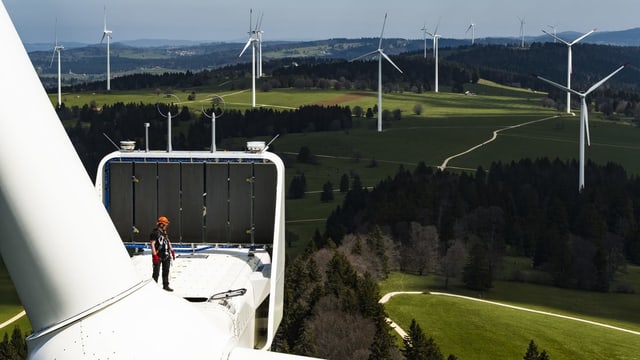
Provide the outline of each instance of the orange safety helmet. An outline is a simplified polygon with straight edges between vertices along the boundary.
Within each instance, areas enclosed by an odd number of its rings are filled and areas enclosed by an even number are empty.
[[[169,222],[168,218],[164,216],[160,216],[157,221],[158,224],[162,224],[166,226],[170,223]]]

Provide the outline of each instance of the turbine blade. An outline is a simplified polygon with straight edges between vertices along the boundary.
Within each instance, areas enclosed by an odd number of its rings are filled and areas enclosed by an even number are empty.
[[[465,34],[469,32],[469,30],[473,27],[473,23],[472,25],[471,23],[465,32]]]
[[[249,47],[253,42],[253,40],[254,39],[250,38],[245,45],[238,57],[241,57],[244,53]]]
[[[586,136],[587,146],[590,146],[590,136],[589,132],[588,115],[588,107],[587,107],[585,98],[581,98],[581,115],[583,118],[585,128],[585,132]]]
[[[569,44],[572,45],[578,42],[586,37],[596,31],[596,29],[592,29],[592,30],[584,34],[576,39],[572,42]]]
[[[384,19],[381,33],[379,43],[378,49],[380,49],[382,48],[381,43],[382,45],[382,40],[386,23],[387,17],[387,13],[385,13],[385,15]]]
[[[541,31],[548,35],[549,35],[558,41],[562,42],[563,43],[568,46],[571,46],[571,44],[563,39],[559,38],[559,37],[544,30]]]
[[[552,81],[544,78],[540,76],[536,75],[533,75],[536,77],[541,80],[546,82],[552,85],[565,91],[567,91],[579,96],[584,96],[584,94],[582,94],[572,89],[568,88],[565,86]]]
[[[258,21],[256,26],[256,30],[257,32],[260,31],[264,13],[261,13]]]
[[[433,34],[436,35],[437,35],[440,22],[441,22],[441,18],[439,18],[439,19],[436,26],[434,31]]]
[[[587,95],[603,84],[605,82],[620,71],[626,67],[626,63],[625,65],[623,65],[606,77],[595,84],[585,92],[585,96]]]
[[[107,27],[107,19],[106,4],[104,7],[104,30],[106,33]]]
[[[401,73],[403,73],[403,71],[387,56],[383,51],[379,50],[379,53],[390,63]]]
[[[372,55],[378,53],[378,50],[374,50],[374,51],[367,53],[363,55],[357,57],[349,61],[354,61],[359,60],[361,59]]]
[[[103,32],[103,35],[100,42],[102,44],[104,40],[104,39],[107,34],[106,32]]]
[[[58,46],[54,47],[54,48],[50,64],[50,66],[51,68],[55,57],[55,56],[57,49],[58,51],[57,47]]]

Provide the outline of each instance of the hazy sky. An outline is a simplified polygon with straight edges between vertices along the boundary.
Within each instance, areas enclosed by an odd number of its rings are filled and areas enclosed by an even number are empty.
[[[264,13],[262,25],[265,40],[306,40],[342,37],[379,37],[385,12],[389,14],[384,37],[422,38],[421,29],[425,23],[432,30],[440,19],[439,33],[449,38],[471,38],[465,32],[472,21],[476,24],[476,38],[491,36],[518,36],[520,31],[520,18],[525,18],[525,35],[542,35],[541,29],[552,31],[549,25],[556,26],[558,32],[570,30],[584,32],[594,28],[603,31],[618,30],[640,27],[640,0],[465,0],[395,0],[391,1],[371,0],[193,0],[2,0],[24,43],[53,42],[56,17],[58,21],[58,37],[61,43],[70,42],[98,43],[102,35],[103,25],[103,9],[106,4],[108,28],[113,31],[113,41],[141,39],[174,39],[204,41],[245,41],[249,25],[249,9],[254,8],[254,15]]]

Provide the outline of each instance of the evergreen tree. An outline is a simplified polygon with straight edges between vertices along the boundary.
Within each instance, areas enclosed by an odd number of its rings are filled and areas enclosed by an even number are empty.
[[[326,182],[323,186],[323,190],[321,194],[321,201],[324,202],[329,202],[333,200],[334,199],[333,190],[333,186],[330,182]]]
[[[539,352],[537,346],[533,340],[531,340],[528,347],[526,352],[523,358],[523,360],[549,360],[550,358],[545,349],[541,352]]]
[[[342,193],[346,193],[349,189],[349,178],[347,174],[343,174],[341,177],[340,182],[340,192]]]
[[[469,253],[468,259],[463,271],[463,281],[468,289],[481,291],[485,291],[491,288],[493,278],[492,271],[488,257],[483,245],[478,243],[474,245]]]
[[[301,174],[293,177],[290,184],[288,193],[290,198],[294,199],[298,199],[303,198],[307,189],[305,174]]]
[[[539,355],[538,351],[537,346],[533,340],[531,340],[525,354],[523,358],[523,360],[537,360]]]
[[[403,339],[404,349],[401,350],[407,360],[444,360],[444,357],[441,352],[438,345],[437,345],[431,336],[428,340],[414,318],[412,319],[409,330],[406,337]]]
[[[382,317],[376,321],[376,332],[372,343],[370,347],[370,354],[368,360],[387,360],[392,358],[391,354],[393,349],[395,348],[393,336],[389,332],[389,327],[386,323]]]

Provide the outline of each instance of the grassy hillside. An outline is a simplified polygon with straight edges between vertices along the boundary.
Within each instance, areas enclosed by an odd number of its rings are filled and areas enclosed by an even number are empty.
[[[468,300],[432,295],[396,295],[386,306],[387,314],[406,331],[412,319],[416,319],[427,336],[433,336],[445,354],[452,353],[463,359],[477,358],[482,353],[482,358],[501,359],[515,359],[523,356],[529,341],[533,339],[540,349],[546,349],[552,359],[634,359],[640,346],[640,336],[603,327],[550,316],[526,312]],[[637,311],[640,294],[605,294],[571,290],[527,284],[497,281],[494,288],[482,295],[482,299],[531,309],[580,318],[640,332],[640,316]],[[393,272],[388,279],[381,283],[381,294],[393,291],[444,291],[474,297],[480,294],[466,290],[459,284],[454,284],[447,289],[442,289],[443,279],[431,276],[416,276]],[[635,286],[640,286],[640,277],[635,275],[640,268],[631,266],[629,271]]]

